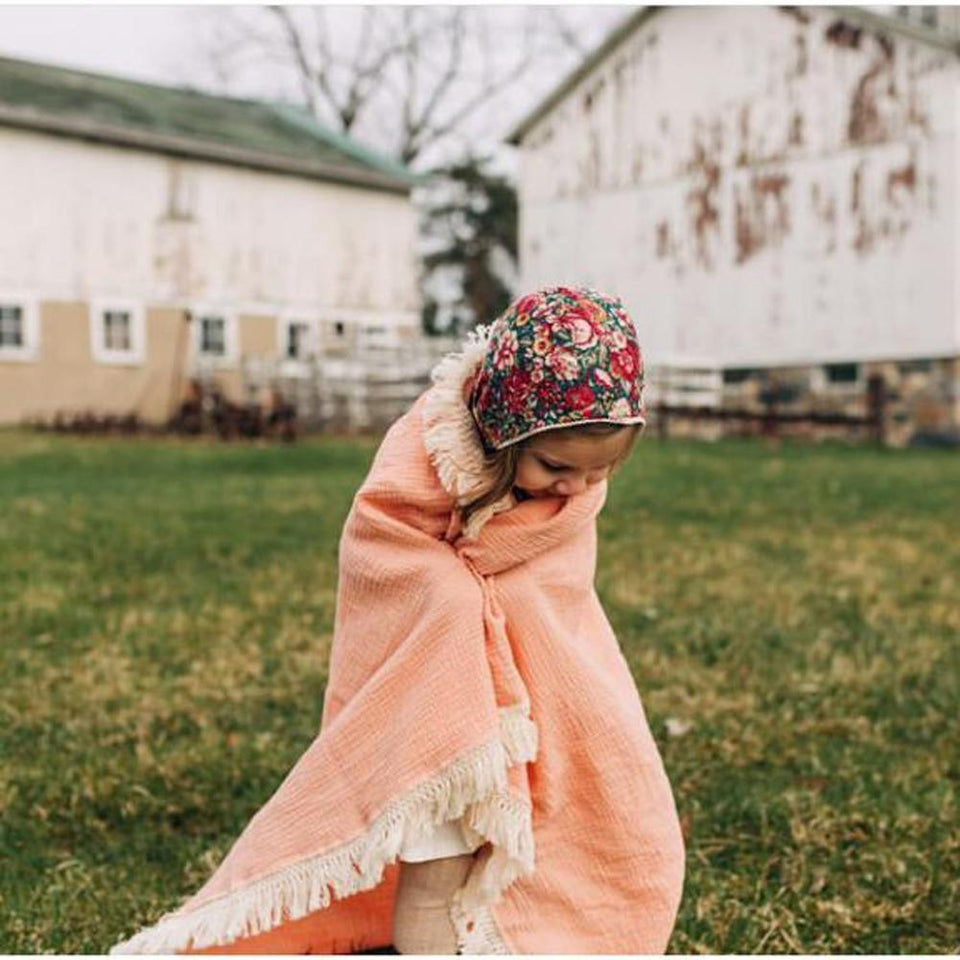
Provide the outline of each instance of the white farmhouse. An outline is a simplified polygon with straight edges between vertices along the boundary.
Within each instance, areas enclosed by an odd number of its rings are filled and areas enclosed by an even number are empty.
[[[0,303],[0,423],[47,417],[60,410],[139,414],[145,421],[165,421],[177,404],[184,379],[202,369],[213,370],[229,395],[240,400],[243,361],[279,356],[296,365],[311,351],[347,354],[361,341],[396,344],[419,337],[415,211],[409,195],[418,179],[406,169],[326,129],[296,108],[209,95],[0,57]]]
[[[715,372],[715,402],[739,403],[774,384],[783,399],[812,404],[831,396],[862,400],[868,378],[882,376],[894,400],[889,428],[902,441],[917,433],[957,437],[960,336],[960,50],[956,34],[938,30],[927,16],[884,17],[854,7],[642,7],[520,124],[508,139],[520,148],[521,287],[558,282],[583,282],[620,295],[636,318],[655,394],[659,370],[696,368]]]

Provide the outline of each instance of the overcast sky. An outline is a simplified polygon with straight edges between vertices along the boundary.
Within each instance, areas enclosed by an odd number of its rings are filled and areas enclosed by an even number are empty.
[[[238,7],[205,5],[0,5],[0,54],[167,84],[212,89],[216,83],[208,51],[221,20]],[[596,47],[613,26],[636,8],[629,5],[563,6],[564,17],[575,26],[578,41],[585,50]],[[573,50],[559,75],[532,77],[511,93],[510,106],[514,112],[490,140],[495,143],[519,119],[541,99],[580,58]],[[248,67],[227,92],[242,96],[270,96],[269,70],[261,67],[254,76],[255,64]]]
[[[0,54],[33,59],[158,82],[177,82],[183,69],[189,69],[195,34],[201,22],[197,9],[189,6],[80,6],[0,5]]]

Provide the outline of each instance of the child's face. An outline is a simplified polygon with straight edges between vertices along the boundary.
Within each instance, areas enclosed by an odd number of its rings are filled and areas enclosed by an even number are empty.
[[[570,496],[582,492],[587,486],[604,480],[616,464],[625,457],[630,445],[632,431],[627,429],[604,435],[591,435],[576,431],[558,429],[536,435],[524,446],[518,458],[515,485],[534,497],[555,496]]]

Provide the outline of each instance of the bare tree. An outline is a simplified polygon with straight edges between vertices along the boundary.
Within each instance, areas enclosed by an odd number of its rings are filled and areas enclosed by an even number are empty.
[[[224,16],[219,34],[209,49],[209,61],[221,83],[230,76],[230,65],[242,60],[273,65],[286,73],[286,95],[298,100],[320,120],[342,132],[365,138],[409,165],[457,134],[498,125],[500,136],[518,116],[516,89],[547,91],[570,65],[579,59],[591,43],[564,8],[452,6],[337,7],[310,6],[235,8]],[[610,8],[591,19],[595,39],[624,11]]]

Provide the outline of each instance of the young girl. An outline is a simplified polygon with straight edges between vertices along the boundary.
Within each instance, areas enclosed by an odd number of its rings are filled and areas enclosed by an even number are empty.
[[[644,419],[636,406],[642,378],[639,353],[629,327],[609,329],[609,350],[604,364],[600,347],[606,318],[595,309],[602,300],[595,294],[563,288],[524,298],[502,318],[493,345],[488,342],[478,370],[465,379],[463,402],[477,421],[473,447],[481,446],[490,471],[486,492],[459,505],[460,517],[475,536],[480,524],[470,521],[486,506],[508,509],[531,497],[572,496],[605,479],[627,457]],[[471,868],[475,846],[465,839],[460,823],[445,822],[425,842],[405,844],[400,853],[401,869],[394,918],[394,945],[403,954],[456,953],[456,936],[448,914],[450,902]],[[615,391],[601,410],[609,419],[595,419],[582,411],[597,403],[597,392],[614,388],[614,376],[622,377],[627,399]],[[442,383],[451,373],[454,384],[472,365],[469,355],[465,367],[459,359],[437,377]],[[558,320],[553,329],[542,321],[550,316]],[[512,429],[517,436],[504,442],[504,434]],[[566,342],[576,347],[576,352],[563,351]],[[593,330],[600,319],[599,338]]]
[[[594,590],[597,515],[605,499],[607,478],[627,456],[643,423],[643,367],[635,330],[620,301],[590,290],[560,286],[522,297],[436,368],[433,385],[389,431],[355,500],[341,538],[338,602],[320,733],[202,889],[181,907],[112,952],[346,953],[392,946],[401,953],[664,953],[674,924],[683,884],[684,852],[673,796],[632,677]]]

